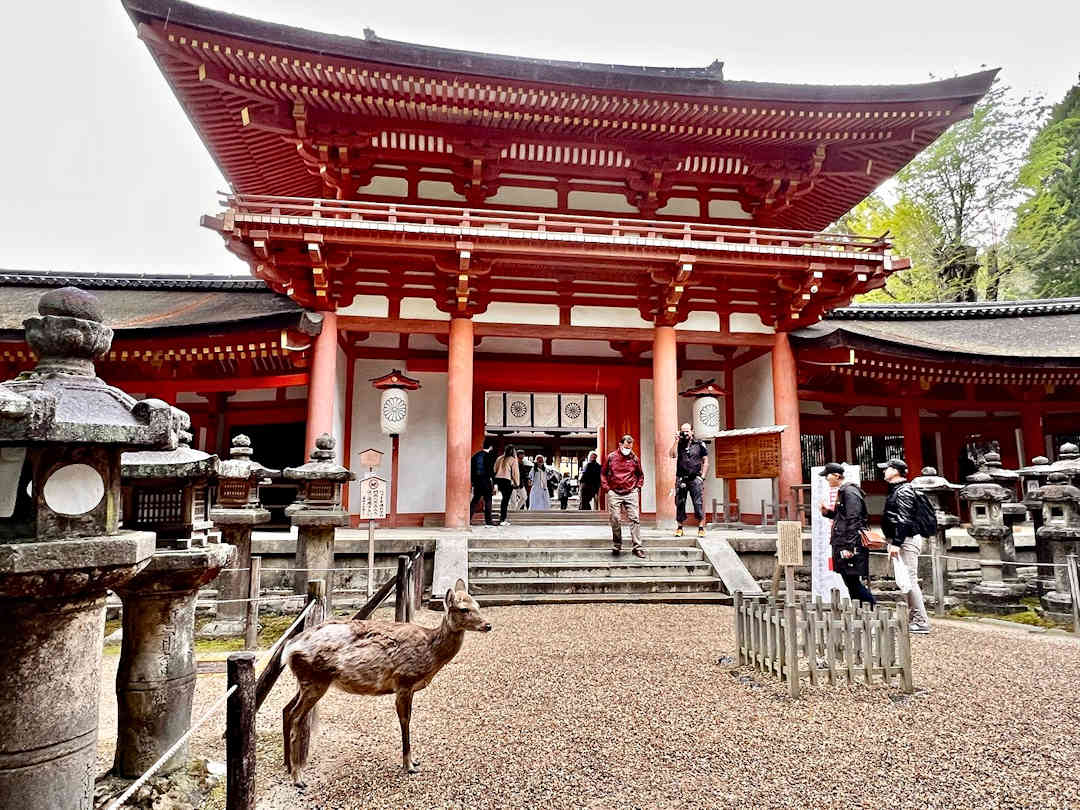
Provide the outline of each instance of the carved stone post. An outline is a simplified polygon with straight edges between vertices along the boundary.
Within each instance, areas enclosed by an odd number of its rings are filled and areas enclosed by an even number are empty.
[[[968,483],[961,492],[961,497],[970,503],[971,523],[968,532],[979,544],[981,574],[981,582],[972,589],[973,599],[985,610],[1002,613],[1018,611],[1024,607],[1018,602],[1025,590],[1024,585],[1004,581],[1002,573],[1002,545],[1005,538],[1011,532],[1004,518],[1003,505],[1013,497],[1005,488],[993,482],[989,474],[985,472],[978,472],[968,478]]]
[[[1072,621],[1072,602],[1065,564],[1067,555],[1075,552],[1080,545],[1080,489],[1068,483],[1069,477],[1065,471],[1058,470],[1049,474],[1048,483],[1039,489],[1038,496],[1043,505],[1043,525],[1038,531],[1039,537],[1050,545],[1054,564],[1054,588],[1041,596],[1041,603],[1045,610],[1060,621]]]
[[[106,590],[122,588],[149,560],[155,544],[153,532],[118,530],[120,510],[120,457],[123,449],[175,448],[179,437],[182,413],[159,400],[137,401],[96,377],[93,361],[108,352],[112,336],[97,298],[76,288],[60,288],[41,295],[37,316],[25,320],[27,341],[40,359],[34,370],[0,385],[0,613],[0,650],[0,807],[39,810],[92,807],[100,691],[100,668]]]

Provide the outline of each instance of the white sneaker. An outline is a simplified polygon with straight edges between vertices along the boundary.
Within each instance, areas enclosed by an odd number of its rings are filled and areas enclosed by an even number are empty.
[[[508,519],[504,521],[501,521],[498,525],[503,526],[511,525],[511,521]]]
[[[930,633],[930,629],[929,625],[913,622],[909,624],[909,632],[912,634],[919,634],[924,635]]]

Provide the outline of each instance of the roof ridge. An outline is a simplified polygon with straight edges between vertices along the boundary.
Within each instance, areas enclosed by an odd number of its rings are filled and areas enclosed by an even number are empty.
[[[197,290],[270,291],[264,281],[247,276],[223,276],[210,274],[114,273],[90,271],[67,272],[32,270],[0,270],[0,286],[36,286],[45,287],[76,286],[92,289],[120,289]]]
[[[1012,317],[1031,315],[1067,314],[1080,312],[1080,297],[1019,300],[1015,301],[882,304],[857,304],[835,309],[825,315],[824,320],[876,320],[893,321],[916,320],[946,320]]]

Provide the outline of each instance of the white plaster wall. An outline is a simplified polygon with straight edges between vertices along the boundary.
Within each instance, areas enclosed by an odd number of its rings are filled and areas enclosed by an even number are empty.
[[[337,314],[344,315],[376,317],[388,317],[389,300],[384,296],[368,295],[356,295],[348,307],[337,308]]]
[[[773,327],[767,326],[763,323],[758,315],[749,313],[732,313],[729,317],[729,328],[731,332],[774,333],[775,331]]]
[[[229,397],[229,402],[233,403],[250,402],[261,402],[272,401],[276,399],[277,392],[277,388],[266,388],[262,389],[248,389],[240,390]]]
[[[367,195],[376,195],[406,197],[408,193],[408,182],[405,178],[382,176],[375,176],[370,183],[357,189],[356,194],[360,197]]]
[[[689,314],[686,321],[675,326],[675,330],[720,331],[720,319],[718,313],[714,312],[700,311],[694,311]]]
[[[735,421],[734,428],[745,428],[771,425],[775,423],[772,382],[771,355],[767,354],[735,369],[733,375]],[[770,480],[740,480],[737,485],[737,495],[742,511],[750,513],[759,513],[761,499],[772,500],[772,485]]]
[[[640,402],[640,414],[639,435],[636,448],[642,463],[645,479],[645,483],[641,495],[641,511],[654,512],[656,507],[656,490],[654,449],[654,436],[653,381],[649,379],[641,379],[639,388]]]
[[[708,213],[709,218],[742,219],[752,219],[752,214],[744,210],[739,202],[734,200],[714,200],[709,200]]]
[[[474,323],[496,323],[558,325],[559,321],[559,309],[557,304],[538,304],[504,303],[495,302],[488,305],[487,310],[473,317]]]
[[[177,404],[186,403],[204,403],[208,401],[206,398],[196,393],[188,392],[178,392],[177,397]]]
[[[541,189],[525,187],[501,186],[496,194],[487,200],[488,205],[509,205],[529,207],[555,208],[558,204],[558,197],[556,189]]]
[[[400,317],[404,319],[422,319],[444,321],[450,320],[450,315],[437,309],[434,302],[425,298],[412,298],[408,297],[401,300],[400,309]]]
[[[444,182],[427,180],[423,180],[418,183],[417,193],[420,198],[442,201],[461,202],[466,201],[466,197],[457,193],[450,182]]]
[[[554,339],[552,343],[552,355],[574,357],[620,357],[619,352],[612,348],[608,342],[604,341],[581,340],[575,339]]]
[[[568,207],[572,209],[579,209],[617,213],[639,213],[637,209],[628,203],[624,194],[620,193],[610,193],[587,191],[569,191],[568,196]]]
[[[369,470],[358,462],[359,453],[369,447],[384,452],[383,463],[375,472],[389,482],[391,465],[390,455],[391,439],[381,433],[378,417],[381,393],[370,384],[369,380],[385,373],[387,369],[386,360],[356,359],[354,369],[354,387],[351,418],[352,422],[349,461],[346,465],[361,479]],[[358,511],[359,493],[355,482],[350,485],[350,511]],[[415,393],[424,393],[422,388],[420,392],[409,392],[410,410],[413,406]],[[412,429],[412,418],[410,413],[409,428]],[[342,411],[345,406],[342,398]]]
[[[571,308],[571,326],[631,327],[652,329],[654,325],[643,319],[637,309],[616,307],[588,306],[576,306]]]
[[[816,415],[830,415],[830,413],[824,406],[824,404],[818,401],[799,401],[799,411],[801,414]]]
[[[666,205],[656,211],[657,215],[666,216],[676,216],[699,217],[701,214],[701,208],[700,203],[697,199],[685,197],[671,197]]]
[[[286,388],[286,400],[307,399],[308,392],[308,388],[305,384],[301,386],[291,386]]]
[[[397,348],[399,341],[399,334],[391,333],[376,332],[370,334],[365,340],[354,342],[357,347],[383,348]]]
[[[447,353],[447,346],[439,342],[435,335],[420,333],[422,334],[411,334],[409,340],[409,348],[413,350],[422,351],[431,351]]]
[[[447,392],[447,374],[431,372],[417,373],[408,373],[421,381],[422,388],[410,394],[410,413],[408,430],[400,439],[400,461],[401,479],[399,483],[398,504],[399,512],[409,513],[428,512],[442,512],[445,508],[445,479]]]
[[[857,417],[887,417],[890,415],[888,407],[882,406],[857,406],[849,412],[848,416]]]
[[[482,339],[475,351],[508,354],[528,354],[540,356],[542,349],[541,339],[517,338],[487,336]]]

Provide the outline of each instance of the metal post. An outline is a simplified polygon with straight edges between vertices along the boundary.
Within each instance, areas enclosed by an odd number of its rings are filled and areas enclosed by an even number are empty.
[[[249,651],[230,654],[227,661],[227,683],[230,688],[235,685],[236,689],[228,699],[226,713],[226,749],[227,771],[226,810],[255,810],[255,775],[256,759],[255,736],[255,678],[254,671],[255,655]]]
[[[375,520],[371,519],[368,522],[368,565],[367,594],[368,600],[372,597],[374,588],[373,584],[374,570],[374,549],[375,527]]]
[[[935,600],[935,616],[944,618],[945,612],[945,597],[943,563],[941,552],[941,545],[937,536],[930,538],[932,561],[932,577]]]
[[[252,556],[250,562],[248,600],[246,607],[245,624],[245,650],[256,650],[258,645],[259,606],[258,601],[261,583],[261,556]]]

